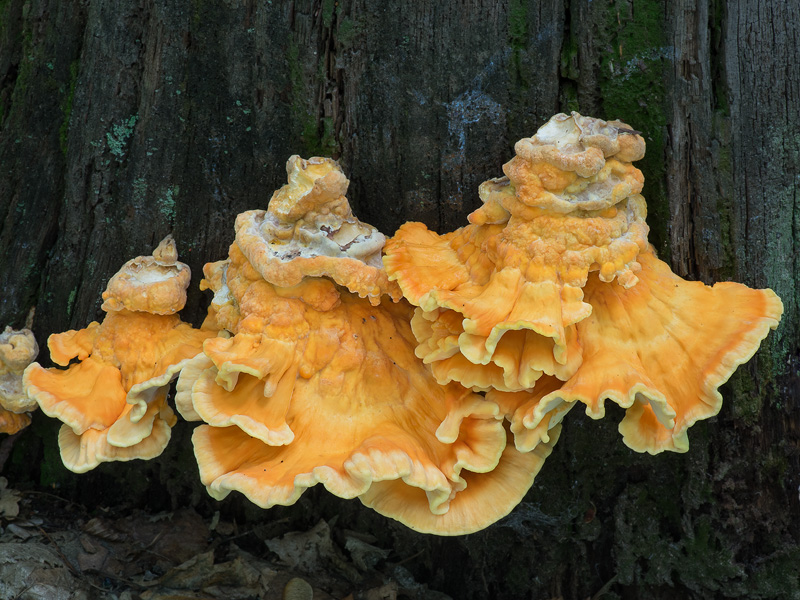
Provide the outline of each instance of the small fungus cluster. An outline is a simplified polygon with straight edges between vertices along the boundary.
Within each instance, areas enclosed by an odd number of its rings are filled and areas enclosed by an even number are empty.
[[[25,369],[23,380],[30,397],[36,401],[44,413],[63,422],[59,435],[59,445],[63,462],[68,469],[79,473],[88,471],[103,462],[153,458],[161,454],[169,441],[176,417],[167,402],[170,381],[176,377],[186,362],[198,354],[205,339],[216,336],[216,331],[197,330],[182,322],[176,313],[184,307],[190,275],[188,266],[178,261],[175,241],[167,236],[150,256],[141,256],[127,262],[110,281],[104,294],[102,308],[107,314],[102,323],[92,322],[87,328],[51,335],[48,340],[51,360],[67,369],[44,368],[35,362]]]
[[[319,483],[336,496],[360,499],[364,504],[421,532],[453,536],[481,530],[510,512],[526,493],[558,438],[565,415],[579,401],[593,419],[603,418],[606,398],[627,409],[619,428],[624,442],[638,452],[687,451],[689,426],[720,411],[719,388],[780,321],[783,306],[772,290],[753,290],[734,282],[708,286],[676,277],[648,244],[642,173],[631,164],[645,155],[644,138],[624,123],[557,114],[532,137],[516,143],[516,156],[503,167],[505,176],[480,185],[481,207],[470,215],[468,226],[441,236],[419,223],[405,223],[391,240],[354,216],[345,195],[349,181],[333,159],[290,157],[287,184],[274,193],[267,210],[250,210],[236,217],[235,239],[225,260],[206,264],[201,288],[215,293],[204,324],[197,330],[179,320],[190,275],[169,237],[149,256],[128,261],[103,293],[105,319],[84,329],[50,336],[51,360],[67,369],[27,366],[23,377],[27,394],[49,415],[64,421],[59,439],[64,465],[80,473],[106,461],[153,457],[163,452],[176,418],[166,401],[170,381],[178,376],[175,403],[184,419],[201,422],[192,437],[202,482],[217,500],[237,490],[261,507],[293,504],[306,489]],[[6,361],[0,336],[0,358],[18,372],[28,363]]]
[[[37,409],[37,402],[29,397],[23,388],[22,381],[24,369],[36,359],[39,349],[31,329],[14,330],[9,326],[0,335],[0,433],[12,434],[16,433],[30,424],[29,412]]]

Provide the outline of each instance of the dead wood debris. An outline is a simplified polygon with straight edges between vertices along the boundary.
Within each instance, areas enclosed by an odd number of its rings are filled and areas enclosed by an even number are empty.
[[[221,520],[218,513],[206,520],[190,508],[154,515],[136,509],[125,514],[119,509],[107,510],[105,514],[88,514],[86,509],[59,497],[40,493],[22,493],[10,488],[8,482],[0,478],[0,598],[19,600],[274,600],[449,600],[448,596],[417,582],[402,564],[416,557],[398,556],[393,550],[377,547],[372,536],[335,528],[335,520],[321,521],[307,531],[292,531],[281,521],[239,532],[239,525]]]

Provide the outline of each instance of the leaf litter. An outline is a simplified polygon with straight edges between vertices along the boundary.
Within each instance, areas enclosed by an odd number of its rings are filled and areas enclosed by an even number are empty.
[[[401,564],[409,557],[397,556],[392,549],[376,547],[372,536],[336,527],[336,518],[320,521],[307,531],[292,531],[281,521],[240,532],[238,524],[222,520],[218,512],[206,520],[190,507],[156,515],[137,509],[111,508],[94,511],[48,493],[14,491],[5,479],[0,477],[0,599],[25,600],[451,600],[448,596],[417,582]]]

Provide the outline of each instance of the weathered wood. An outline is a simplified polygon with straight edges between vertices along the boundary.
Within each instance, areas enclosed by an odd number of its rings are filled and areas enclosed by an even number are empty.
[[[403,555],[424,554],[404,565],[429,584],[458,598],[590,597],[611,581],[609,598],[800,598],[800,357],[800,110],[800,6],[780,0],[679,0],[392,2],[312,0],[278,1],[0,0],[0,324],[20,325],[34,305],[38,338],[99,319],[100,295],[109,276],[128,258],[149,251],[170,231],[198,281],[203,263],[225,257],[237,212],[264,206],[285,179],[284,164],[290,154],[336,156],[351,179],[349,196],[357,215],[390,235],[405,220],[420,220],[440,231],[454,230],[479,203],[477,185],[500,174],[516,139],[530,135],[554,112],[571,110],[625,121],[645,133],[649,152],[639,165],[645,174],[652,243],[681,276],[705,281],[732,280],[776,289],[787,307],[783,322],[756,357],[723,390],[726,402],[719,417],[690,429],[691,450],[685,455],[640,456],[623,447],[615,428],[621,412],[612,408],[602,422],[571,414],[561,439],[527,498],[507,520],[464,539],[436,539],[414,534],[360,507],[312,489],[296,508],[279,512],[299,520],[339,514],[344,522],[362,524]],[[191,473],[188,428],[180,426],[165,456],[149,464],[100,469],[80,478],[59,469],[51,424],[39,414],[31,430],[19,438],[9,467],[16,478],[55,483],[82,502],[134,501],[212,506]],[[113,485],[128,473],[152,479],[116,501]],[[197,324],[209,299],[194,285],[185,313]],[[242,499],[230,498],[221,509],[255,518]],[[38,472],[27,471],[28,455],[44,461]]]

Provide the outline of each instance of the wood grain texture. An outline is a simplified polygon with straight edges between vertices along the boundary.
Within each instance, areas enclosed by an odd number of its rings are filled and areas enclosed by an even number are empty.
[[[786,305],[784,320],[752,362],[724,387],[725,405],[719,417],[693,427],[687,455],[639,456],[622,447],[615,426],[622,414],[612,409],[602,422],[571,414],[561,440],[526,499],[510,517],[486,531],[458,540],[418,536],[359,507],[312,489],[296,509],[280,513],[298,521],[340,514],[347,526],[366,527],[401,556],[423,553],[406,565],[418,579],[457,598],[587,598],[607,586],[607,598],[800,598],[800,415],[800,20],[797,0],[686,0],[382,2],[364,0],[222,1],[82,0],[0,0],[0,324],[21,325],[32,306],[38,339],[101,318],[100,295],[108,279],[128,258],[148,252],[170,232],[198,282],[203,263],[225,257],[237,212],[264,207],[285,178],[284,162],[291,154],[335,156],[351,179],[349,197],[358,217],[390,234],[406,220],[419,220],[442,232],[458,228],[479,204],[477,185],[500,174],[518,138],[530,135],[555,112],[574,110],[604,118],[619,118],[645,133],[649,151],[642,161],[652,243],[680,276],[706,281],[733,280],[777,291]],[[259,519],[237,499],[213,505],[193,477],[187,430],[180,427],[166,456],[145,465],[130,464],[79,478],[59,470],[47,419],[38,416],[31,431],[19,439],[9,468],[20,481],[59,485],[81,502],[112,502],[119,478],[143,474],[151,482],[127,499],[169,508],[185,502]],[[209,300],[194,284],[185,313],[197,324]],[[40,458],[35,473],[24,470],[19,452]]]

